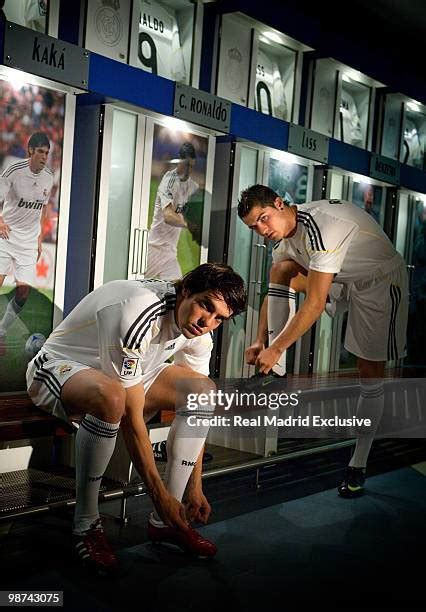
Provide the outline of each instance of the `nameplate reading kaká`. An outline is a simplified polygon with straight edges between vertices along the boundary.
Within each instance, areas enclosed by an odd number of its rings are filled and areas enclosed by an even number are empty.
[[[175,87],[174,108],[174,116],[181,119],[185,120],[226,133],[229,132],[230,125],[231,103],[224,99],[188,86],[177,83]]]
[[[87,89],[88,85],[89,61],[90,52],[77,46],[65,42],[10,22],[6,22],[3,63],[8,66],[83,89]]]

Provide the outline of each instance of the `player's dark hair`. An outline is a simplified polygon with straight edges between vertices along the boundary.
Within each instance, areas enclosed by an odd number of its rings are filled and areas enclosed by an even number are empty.
[[[207,291],[216,296],[223,299],[230,310],[232,310],[232,317],[245,310],[247,298],[246,290],[243,279],[231,267],[226,264],[220,263],[205,263],[191,271],[175,283],[177,294],[185,290],[190,295]]]
[[[48,136],[43,132],[36,132],[34,133],[33,133],[28,142],[28,149],[31,148],[36,149],[34,148],[46,146],[50,149],[50,142]]]
[[[247,216],[253,207],[258,206],[265,208],[269,206],[274,206],[274,201],[279,195],[268,186],[257,184],[246,189],[241,192],[238,204],[238,214],[241,219]]]
[[[179,151],[179,158],[181,159],[185,159],[189,158],[194,159],[196,158],[196,154],[195,149],[192,143],[190,142],[186,142],[184,143],[183,143]]]

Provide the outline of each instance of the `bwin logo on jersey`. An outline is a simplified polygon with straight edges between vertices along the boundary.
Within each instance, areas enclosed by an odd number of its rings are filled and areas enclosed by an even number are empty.
[[[192,466],[192,467],[196,465],[196,462],[194,461],[182,460],[182,465],[185,466]]]
[[[27,201],[22,198],[18,202],[17,206],[29,209],[39,210],[41,209],[43,205],[43,200]]]

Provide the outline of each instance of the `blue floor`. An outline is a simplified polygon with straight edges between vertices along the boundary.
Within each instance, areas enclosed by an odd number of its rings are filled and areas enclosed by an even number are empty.
[[[117,550],[123,574],[114,581],[91,577],[74,566],[66,556],[53,567],[45,569],[42,562],[23,572],[16,586],[22,589],[38,589],[61,588],[64,592],[65,609],[76,610],[85,609],[104,611],[123,609],[159,611],[220,610],[225,606],[233,610],[268,610],[272,607],[293,610],[309,606],[343,609],[426,609],[424,579],[426,532],[426,477],[413,468],[407,467],[367,479],[368,491],[361,499],[345,500],[338,497],[334,488],[217,522],[201,529],[203,535],[215,541],[219,551],[215,561],[193,560],[172,547],[157,547],[146,542]],[[15,582],[8,581],[8,587],[12,588]]]

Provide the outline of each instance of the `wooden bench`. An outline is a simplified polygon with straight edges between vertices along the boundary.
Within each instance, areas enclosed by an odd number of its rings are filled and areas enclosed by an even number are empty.
[[[4,442],[35,438],[46,436],[63,436],[73,432],[73,427],[42,410],[34,405],[28,396],[18,395],[20,396],[9,396],[0,398],[0,442]]]

